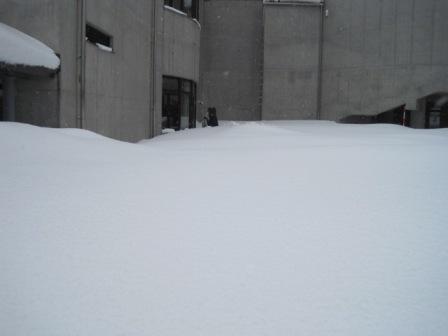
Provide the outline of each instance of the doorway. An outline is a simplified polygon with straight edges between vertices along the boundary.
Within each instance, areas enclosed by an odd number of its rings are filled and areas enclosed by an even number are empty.
[[[0,121],[4,121],[3,108],[3,86],[2,79],[0,76]]]
[[[193,81],[175,77],[165,76],[163,78],[163,91],[162,114],[162,129],[182,130],[188,128],[195,128],[196,124],[196,85]]]
[[[444,128],[448,128],[448,93],[444,92],[438,92],[419,99],[417,103],[419,107],[418,113],[420,114],[421,123],[420,127],[423,127],[429,129]]]

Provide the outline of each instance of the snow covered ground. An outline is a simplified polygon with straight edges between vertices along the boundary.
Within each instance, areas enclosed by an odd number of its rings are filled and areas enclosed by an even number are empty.
[[[191,130],[169,134],[138,144],[121,143],[81,130],[47,129],[12,123],[0,123],[0,335],[245,335],[312,335],[317,336],[416,335],[447,336],[448,327],[448,130],[413,130],[390,125],[349,126],[325,122],[259,122],[255,123],[227,123],[225,127]]]

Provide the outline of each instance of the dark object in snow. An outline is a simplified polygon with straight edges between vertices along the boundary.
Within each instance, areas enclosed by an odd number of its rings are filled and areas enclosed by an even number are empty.
[[[394,124],[409,127],[411,126],[411,111],[406,109],[406,105],[401,105],[397,107],[389,110],[388,110],[376,115],[372,115],[368,116],[364,115],[353,115],[347,116],[339,120],[340,123],[349,124]]]
[[[214,127],[219,126],[218,121],[217,115],[216,108],[212,107],[210,108],[208,108],[208,126]]]
[[[205,115],[202,121],[202,127],[204,128],[208,126],[208,119]]]

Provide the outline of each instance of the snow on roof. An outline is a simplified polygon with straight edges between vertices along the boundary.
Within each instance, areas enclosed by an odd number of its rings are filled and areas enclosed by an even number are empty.
[[[12,65],[38,67],[43,67],[52,70],[58,69],[60,65],[60,61],[55,52],[43,43],[28,35],[20,31],[0,22],[0,42],[1,46],[0,51],[0,63],[4,63],[7,65]]]

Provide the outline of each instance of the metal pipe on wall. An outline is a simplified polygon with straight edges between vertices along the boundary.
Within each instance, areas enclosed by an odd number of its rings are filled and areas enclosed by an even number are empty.
[[[151,80],[150,105],[150,114],[149,137],[154,137],[156,132],[155,127],[156,120],[155,116],[156,112],[156,84],[157,86],[156,73],[157,70],[156,65],[156,50],[157,28],[157,22],[156,24],[157,16],[157,1],[153,1],[152,10],[152,24],[150,29],[152,29],[151,40],[151,72],[150,76]]]
[[[85,0],[77,0],[77,16],[76,51],[76,127],[80,128],[84,128],[85,110],[85,29],[86,21],[85,4]]]
[[[316,119],[319,120],[321,119],[322,109],[323,83],[323,58],[324,36],[324,31],[325,9],[325,4],[324,2],[320,4],[321,15],[320,16],[321,23],[320,21],[319,42],[319,50],[318,71],[317,106]]]

